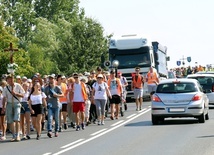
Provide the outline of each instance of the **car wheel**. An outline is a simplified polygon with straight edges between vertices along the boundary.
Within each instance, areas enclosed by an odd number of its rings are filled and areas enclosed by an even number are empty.
[[[198,118],[199,123],[205,123],[205,119],[204,114],[203,112]]]
[[[152,123],[153,125],[157,125],[158,123],[158,117],[153,115],[152,116]]]
[[[205,116],[205,120],[209,120],[209,115],[208,112]]]

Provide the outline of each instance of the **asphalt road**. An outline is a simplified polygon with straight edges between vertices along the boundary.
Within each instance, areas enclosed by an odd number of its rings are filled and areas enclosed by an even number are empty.
[[[9,142],[10,135],[8,135],[8,140],[0,142],[0,154],[9,155],[13,154],[18,155],[66,155],[70,154],[85,155],[87,154],[100,155],[142,155],[210,155],[214,154],[214,108],[209,111],[210,119],[203,124],[198,123],[195,118],[167,119],[163,124],[152,126],[150,114],[151,116],[150,102],[145,102],[141,111],[136,111],[135,104],[133,103],[128,103],[128,109],[125,113],[125,117],[121,117],[117,120],[112,120],[108,117],[105,121],[105,125],[98,126],[97,124],[91,124],[84,130],[76,131],[72,128],[68,128],[68,130],[61,132],[58,137],[48,138],[44,130],[40,140],[36,140],[36,133],[31,134],[32,139],[19,142]]]

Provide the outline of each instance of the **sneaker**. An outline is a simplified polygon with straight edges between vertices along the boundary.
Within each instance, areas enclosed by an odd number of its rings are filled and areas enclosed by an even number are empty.
[[[136,112],[137,111],[140,109],[136,108]]]
[[[21,141],[20,137],[18,135],[15,139],[16,143],[17,142]]]
[[[26,136],[27,139],[31,139],[29,135]]]
[[[0,139],[0,140],[4,141],[2,140],[6,140],[6,137],[4,136],[3,135]]]
[[[85,124],[83,123],[81,125],[83,131],[85,128]]]
[[[31,129],[32,133],[34,130],[35,129],[31,127],[30,131]]]
[[[24,136],[23,135],[22,140],[27,140],[27,138],[28,137]]]
[[[58,132],[56,132],[55,135],[55,137],[58,137]]]
[[[109,118],[112,120],[114,120],[114,117],[112,116]]]
[[[102,122],[98,121],[98,125],[101,125],[101,123]]]
[[[76,127],[76,131],[79,131],[80,130],[80,126],[79,125]]]
[[[75,130],[76,127],[76,124],[72,122],[71,123],[71,128],[72,126]]]
[[[86,122],[86,126],[87,126],[92,123],[88,122],[90,121]]]
[[[103,120],[101,123],[101,125],[104,125],[105,124]]]
[[[66,131],[68,127],[66,123],[64,124],[64,128]]]
[[[48,132],[47,135],[49,138],[52,138],[52,133],[50,132]]]
[[[16,139],[16,135],[13,135],[12,139],[9,141],[14,142]]]

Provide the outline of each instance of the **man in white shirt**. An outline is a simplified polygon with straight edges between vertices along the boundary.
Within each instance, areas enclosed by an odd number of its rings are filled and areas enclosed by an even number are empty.
[[[21,104],[20,102],[22,97],[24,97],[24,94],[25,92],[21,85],[19,83],[15,83],[14,80],[13,76],[9,75],[10,76],[7,76],[6,80],[8,84],[4,89],[3,92],[3,112],[6,112],[7,122],[9,125],[10,123],[10,129],[12,130],[13,138],[12,137],[11,141],[20,141],[19,130],[20,132],[20,120]],[[15,126],[14,124],[15,122]]]

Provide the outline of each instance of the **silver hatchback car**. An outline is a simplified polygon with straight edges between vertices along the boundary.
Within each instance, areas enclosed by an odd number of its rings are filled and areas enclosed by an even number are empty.
[[[163,122],[165,118],[172,117],[192,117],[197,118],[199,123],[204,123],[206,118],[207,121],[209,119],[208,110],[208,106],[209,100],[206,94],[204,93],[202,88],[198,81],[194,79],[184,79],[178,78],[180,79],[168,79],[160,81],[155,93],[153,95],[152,100],[152,104],[151,109],[152,107],[151,115],[152,123],[155,125],[159,123],[159,122]]]

